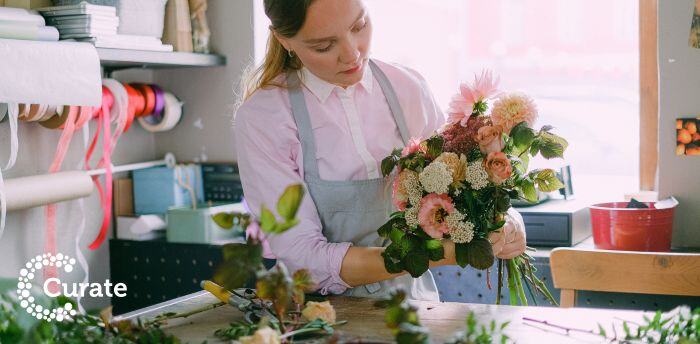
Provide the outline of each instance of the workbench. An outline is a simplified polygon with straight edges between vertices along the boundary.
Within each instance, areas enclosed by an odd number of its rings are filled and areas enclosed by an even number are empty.
[[[598,330],[598,324],[603,325],[609,335],[614,333],[611,326],[615,326],[618,334],[623,335],[622,320],[638,323],[643,323],[644,312],[634,311],[581,308],[521,307],[502,305],[415,301],[411,303],[417,307],[421,323],[430,329],[432,343],[442,343],[448,340],[455,332],[466,329],[465,321],[467,314],[471,311],[475,312],[478,322],[487,324],[493,319],[500,324],[506,321],[510,321],[504,332],[518,343],[601,343],[603,338],[589,334],[572,332],[567,336],[566,331],[532,322],[523,321],[525,317],[536,319],[567,327],[590,330]],[[393,342],[393,336],[384,323],[385,310],[374,306],[374,301],[370,299],[343,297],[329,297],[337,313],[337,320],[348,320],[347,324],[337,327],[342,342],[384,343]],[[167,333],[175,335],[185,343],[217,343],[222,342],[214,336],[214,330],[227,327],[231,321],[243,319],[242,313],[231,306],[225,305],[181,319],[170,320],[164,328]],[[174,312],[181,313],[208,305],[216,304],[220,301],[207,292],[202,291],[144,309],[138,310],[122,315],[116,319],[149,319],[165,312]]]

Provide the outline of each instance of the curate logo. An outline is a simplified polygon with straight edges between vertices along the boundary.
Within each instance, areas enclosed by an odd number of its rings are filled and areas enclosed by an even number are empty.
[[[39,320],[54,321],[61,321],[69,319],[77,314],[71,303],[66,303],[64,306],[52,309],[48,309],[35,303],[35,298],[31,294],[32,282],[39,271],[45,267],[55,267],[63,270],[68,273],[72,272],[76,261],[75,259],[61,253],[54,255],[50,253],[36,256],[26,263],[25,267],[20,270],[19,274],[17,294],[20,301],[20,306],[25,309],[28,313]],[[105,295],[102,292],[102,285],[98,283],[73,283],[71,289],[67,283],[63,283],[57,278],[49,278],[44,283],[42,288],[45,295],[52,297],[56,297],[62,294],[71,297],[85,296],[87,290],[89,295],[95,297],[101,297]],[[111,284],[108,278],[104,284],[107,296],[126,297],[126,288],[125,283],[117,283],[114,287],[114,295],[110,291]]]

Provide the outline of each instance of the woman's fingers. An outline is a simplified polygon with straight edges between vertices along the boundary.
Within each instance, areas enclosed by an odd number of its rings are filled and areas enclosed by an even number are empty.
[[[498,255],[502,250],[505,244],[504,237],[500,230],[496,232],[491,232],[489,235],[488,240],[491,244],[494,255]]]
[[[524,226],[519,226],[511,216],[507,216],[507,220],[502,230],[503,245],[498,252],[494,250],[495,256],[502,259],[511,259],[521,254],[525,251],[526,242],[525,237]]]

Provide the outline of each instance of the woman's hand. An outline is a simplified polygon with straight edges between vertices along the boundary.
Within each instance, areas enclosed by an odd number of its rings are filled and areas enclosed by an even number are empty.
[[[506,223],[499,231],[490,233],[488,240],[492,244],[492,248],[495,256],[502,259],[511,259],[520,255],[525,251],[526,245],[526,236],[524,223],[520,214],[511,208],[506,215]]]

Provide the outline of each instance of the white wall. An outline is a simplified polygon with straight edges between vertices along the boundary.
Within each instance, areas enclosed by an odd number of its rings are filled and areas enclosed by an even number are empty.
[[[659,62],[660,76],[659,171],[659,197],[664,198],[670,195],[676,196],[680,203],[675,216],[673,245],[683,247],[700,247],[700,158],[693,156],[684,157],[675,155],[675,119],[682,117],[694,117],[700,115],[700,49],[688,47],[688,41],[691,21],[695,0],[660,0],[659,5]]]

